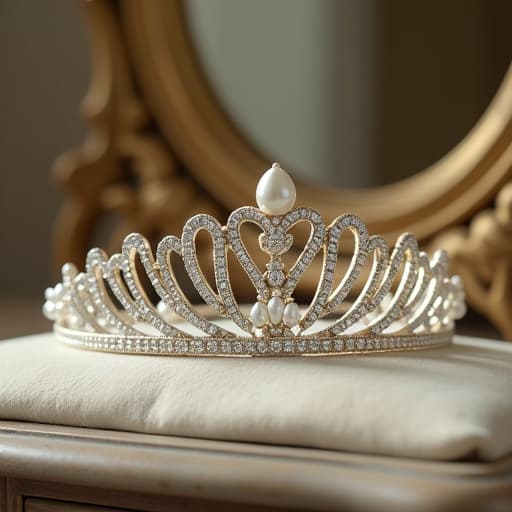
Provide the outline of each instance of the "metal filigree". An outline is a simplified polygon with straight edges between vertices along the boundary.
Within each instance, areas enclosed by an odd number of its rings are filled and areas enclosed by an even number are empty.
[[[465,313],[464,294],[460,277],[448,277],[448,263],[445,251],[437,251],[431,260],[419,248],[411,233],[400,236],[392,252],[381,237],[369,235],[363,222],[356,215],[344,214],[326,227],[318,211],[303,207],[292,209],[296,191],[284,188],[273,174],[285,173],[276,165],[266,172],[272,174],[258,200],[265,203],[264,208],[242,207],[231,214],[225,227],[211,215],[198,214],[186,222],[181,237],[167,236],[160,242],[154,256],[147,240],[139,233],[125,237],[121,252],[108,258],[101,249],[92,249],[87,256],[85,273],[79,273],[71,263],[63,266],[61,283],[47,290],[44,313],[55,322],[55,332],[66,342],[86,348],[115,352],[175,355],[259,356],[341,354],[411,349],[450,343],[454,321]],[[229,278],[229,253],[233,254],[247,274],[256,291],[257,301],[249,311],[238,303]],[[297,284],[317,254],[324,259],[315,295],[309,304],[298,306],[293,296]],[[243,241],[240,232],[243,223],[251,223],[260,229],[259,246],[269,256],[265,272],[259,269]],[[308,223],[311,233],[300,255],[290,268],[285,268],[282,258],[294,241],[289,230],[299,223]],[[203,230],[211,237],[214,283],[209,283],[197,257],[196,235]],[[172,253],[182,260],[184,270],[205,306],[192,305],[177,277],[171,261]],[[339,283],[335,285],[336,267],[340,260],[339,253],[347,232],[352,234],[355,244],[350,262]],[[342,308],[364,274],[365,266],[369,267],[364,285],[348,308]],[[290,203],[282,213],[278,192]]]

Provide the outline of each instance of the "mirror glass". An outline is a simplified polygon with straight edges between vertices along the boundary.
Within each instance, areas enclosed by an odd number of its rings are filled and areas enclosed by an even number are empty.
[[[186,0],[185,7],[193,44],[212,91],[230,118],[252,146],[302,179],[318,184],[360,188],[384,185],[413,175],[441,158],[469,132],[492,99],[509,65],[512,54],[512,2],[505,0],[415,0],[314,0]]]

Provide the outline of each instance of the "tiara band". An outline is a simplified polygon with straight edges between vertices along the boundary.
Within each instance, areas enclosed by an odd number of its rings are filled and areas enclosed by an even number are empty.
[[[60,340],[81,348],[111,352],[179,356],[248,356],[337,355],[427,348],[451,343],[455,321],[466,313],[461,279],[457,276],[448,277],[448,256],[440,249],[431,258],[419,250],[416,238],[407,233],[400,236],[391,254],[383,237],[369,234],[363,222],[355,215],[343,214],[327,226],[315,210],[303,207],[293,209],[296,193],[292,178],[276,163],[260,178],[256,192],[258,208],[246,206],[232,212],[225,227],[211,215],[199,214],[186,221],[181,238],[167,236],[161,240],[154,256],[148,241],[140,234],[130,234],[124,240],[121,252],[109,257],[100,249],[91,249],[87,255],[85,272],[79,273],[74,265],[67,263],[62,268],[62,282],[45,291],[44,315],[54,321],[54,331]],[[229,277],[228,252],[233,253],[254,286],[256,301],[248,312],[236,300]],[[315,257],[320,254],[323,260],[316,291],[309,305],[300,308],[293,295],[297,284]],[[268,258],[265,272],[259,269],[241,238],[240,229],[244,223],[255,224],[261,231],[257,242]],[[205,230],[211,238],[213,248],[214,286],[208,282],[199,263],[196,247],[196,234]],[[301,221],[310,224],[310,236],[295,263],[287,270],[281,258],[292,247],[293,237],[289,230]],[[204,314],[203,307],[192,304],[176,276],[171,259],[174,253],[181,259],[184,269],[210,313]],[[342,234],[352,232],[355,244],[349,265],[338,285],[334,282]],[[365,283],[350,306],[340,311],[363,274],[366,262],[371,264]],[[157,304],[149,298],[142,281],[148,281],[159,300]]]

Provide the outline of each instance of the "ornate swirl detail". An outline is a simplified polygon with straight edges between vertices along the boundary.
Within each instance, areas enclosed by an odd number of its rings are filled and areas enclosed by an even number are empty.
[[[400,236],[391,254],[385,241],[379,236],[369,236],[364,223],[356,215],[346,214],[337,218],[326,228],[319,212],[303,207],[292,209],[294,197],[288,190],[267,190],[264,186],[258,199],[266,212],[280,211],[274,215],[252,207],[239,208],[230,215],[226,227],[213,217],[205,214],[196,215],[185,223],[181,238],[167,236],[160,242],[154,255],[148,241],[140,234],[127,235],[123,243],[121,252],[108,258],[101,249],[92,249],[87,256],[85,273],[80,273],[70,264],[63,266],[63,281],[46,292],[45,314],[55,321],[56,332],[68,341],[90,348],[124,352],[144,352],[180,355],[300,355],[362,352],[431,346],[449,340],[454,320],[464,314],[464,295],[459,277],[448,277],[448,263],[445,251],[437,251],[431,260],[419,249],[415,238],[407,233]],[[230,283],[228,256],[230,250],[253,283],[258,299],[248,314],[237,302]],[[322,253],[323,265],[316,292],[309,305],[301,310],[293,296],[297,284],[316,255]],[[258,268],[241,237],[240,230],[243,223],[252,223],[262,231],[258,238],[261,249],[269,256],[265,273]],[[281,258],[291,247],[293,240],[290,229],[302,221],[312,226],[309,237],[296,261],[287,269]],[[196,237],[201,230],[211,237],[214,285],[208,282],[197,256]],[[171,258],[174,254],[179,259],[194,289],[219,320],[211,319],[189,300],[190,293],[179,281]],[[335,273],[341,244],[345,244],[347,231],[353,235],[354,248],[349,264],[339,283],[335,286]],[[348,309],[338,311],[354,293],[366,266],[370,266],[365,282]],[[283,214],[283,203],[289,210]],[[268,173],[277,172],[274,166]],[[265,186],[273,180],[266,179]]]

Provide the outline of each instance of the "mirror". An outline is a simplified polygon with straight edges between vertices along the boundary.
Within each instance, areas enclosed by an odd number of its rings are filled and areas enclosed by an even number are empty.
[[[439,160],[468,133],[483,113],[496,91],[510,63],[512,35],[509,22],[512,17],[512,3],[505,0],[454,0],[450,2],[393,0],[384,3],[377,0],[258,0],[188,0],[185,5],[187,19],[198,58],[215,95],[232,121],[254,147],[309,183],[357,188],[373,187],[393,183],[413,175]]]

